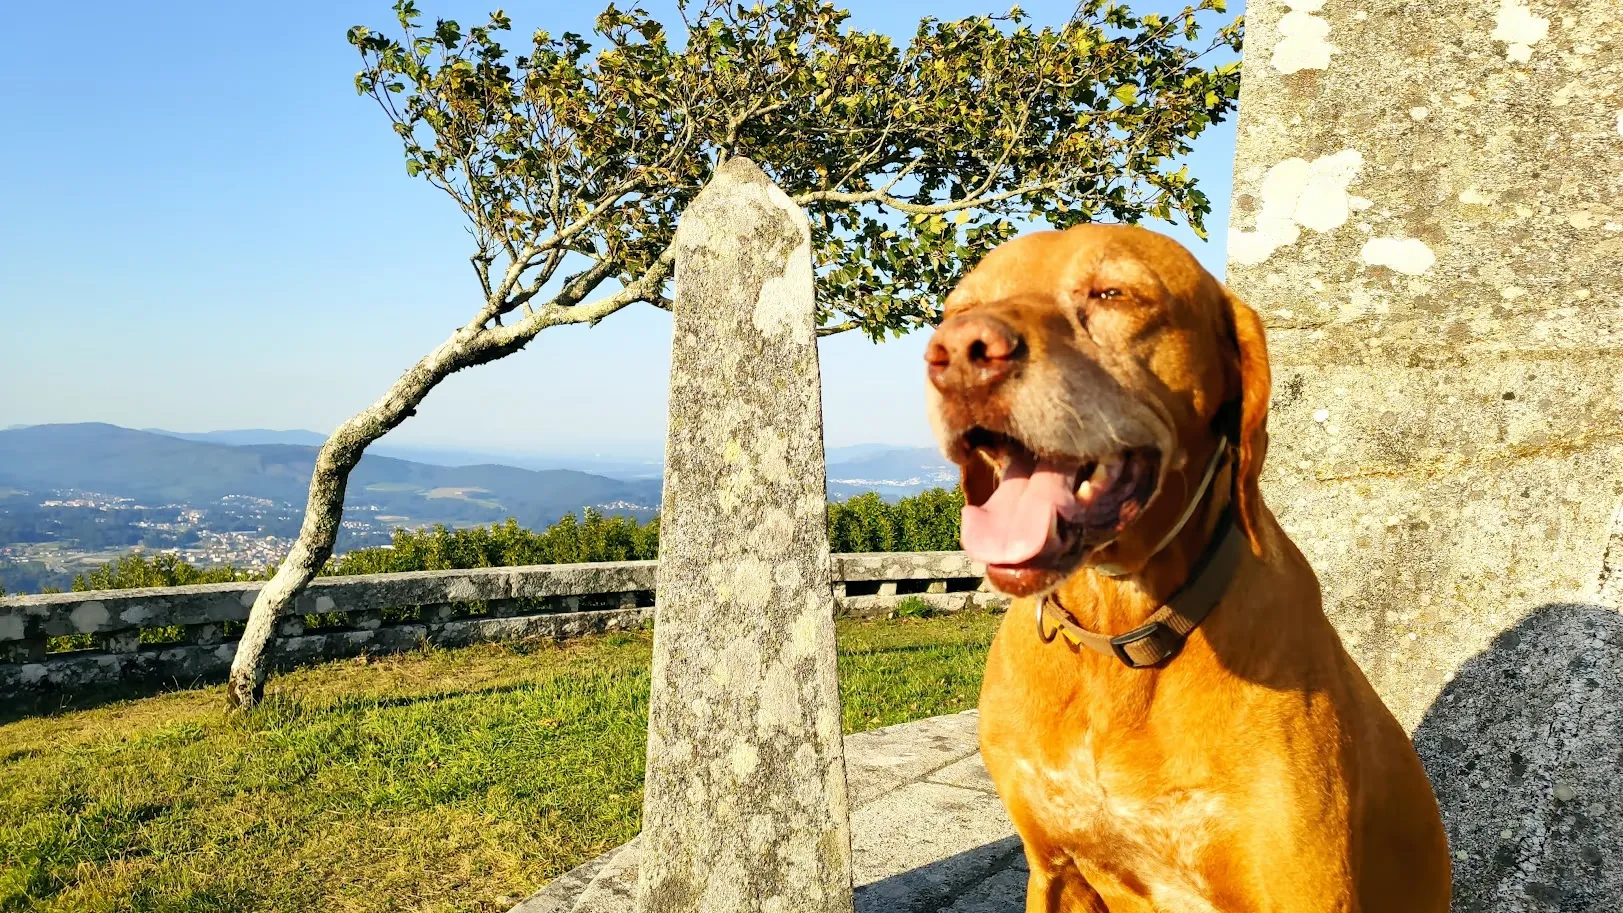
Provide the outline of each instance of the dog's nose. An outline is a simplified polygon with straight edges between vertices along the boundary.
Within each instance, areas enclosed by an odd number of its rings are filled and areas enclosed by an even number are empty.
[[[968,314],[950,319],[939,327],[930,341],[925,355],[928,376],[932,384],[942,392],[960,392],[993,385],[1008,376],[1025,357],[1026,348],[1020,335],[1010,326],[997,318],[985,315]]]

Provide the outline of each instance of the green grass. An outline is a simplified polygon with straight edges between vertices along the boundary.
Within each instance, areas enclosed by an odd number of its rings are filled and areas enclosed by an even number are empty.
[[[266,704],[249,714],[227,715],[220,687],[182,691],[36,716],[0,725],[0,913],[15,911],[499,911],[575,865],[626,840],[638,831],[651,639],[642,632],[565,643],[509,644],[410,654],[308,668],[274,679]],[[840,672],[847,732],[973,707],[997,615],[967,614],[840,624]]]

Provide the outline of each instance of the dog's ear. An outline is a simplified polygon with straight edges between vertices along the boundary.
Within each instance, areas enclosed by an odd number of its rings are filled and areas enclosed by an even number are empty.
[[[1236,349],[1236,371],[1239,383],[1238,408],[1227,430],[1238,451],[1238,460],[1234,470],[1234,483],[1238,519],[1249,540],[1254,553],[1261,557],[1264,553],[1262,538],[1262,506],[1259,479],[1268,446],[1267,420],[1270,400],[1271,376],[1263,324],[1256,312],[1225,287],[1224,294],[1229,323]]]

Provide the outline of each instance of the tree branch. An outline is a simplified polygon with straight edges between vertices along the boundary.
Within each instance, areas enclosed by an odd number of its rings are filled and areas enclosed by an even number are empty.
[[[862,325],[857,320],[848,320],[843,323],[831,326],[817,328],[816,335],[821,338],[835,335],[859,328]]]
[[[793,198],[796,203],[803,206],[814,202],[857,203],[876,202],[905,213],[917,215],[934,215],[979,207],[1024,195],[1055,189],[1078,181],[1074,176],[1025,186],[987,196],[972,196],[936,204],[917,204],[889,195],[884,188],[860,192],[812,191],[797,195]]]
[[[551,326],[582,323],[593,325],[630,304],[660,297],[660,289],[674,266],[674,244],[665,249],[637,280],[623,287],[620,291],[587,305],[575,304],[611,275],[617,265],[609,260],[601,260],[590,269],[574,277],[555,298],[511,326],[485,328],[474,343],[475,363],[484,363],[522,348],[539,332]]]
[[[560,228],[549,238],[532,246],[531,258],[542,253],[546,253],[563,245],[590,227],[602,215],[635,190],[640,183],[640,178],[633,178],[623,181],[615,187],[605,192],[596,205],[574,221]]]
[[[490,283],[489,270],[491,259],[487,249],[483,248],[469,258],[480,282],[481,289],[487,301],[492,297],[493,291]]]

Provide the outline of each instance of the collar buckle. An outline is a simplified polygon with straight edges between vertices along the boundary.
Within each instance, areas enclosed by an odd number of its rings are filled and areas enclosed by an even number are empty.
[[[1114,655],[1127,667],[1137,669],[1155,666],[1176,656],[1181,650],[1184,639],[1161,621],[1151,621],[1123,634],[1110,637],[1109,643]],[[1138,652],[1140,657],[1136,659],[1128,649],[1140,644],[1144,645]]]

